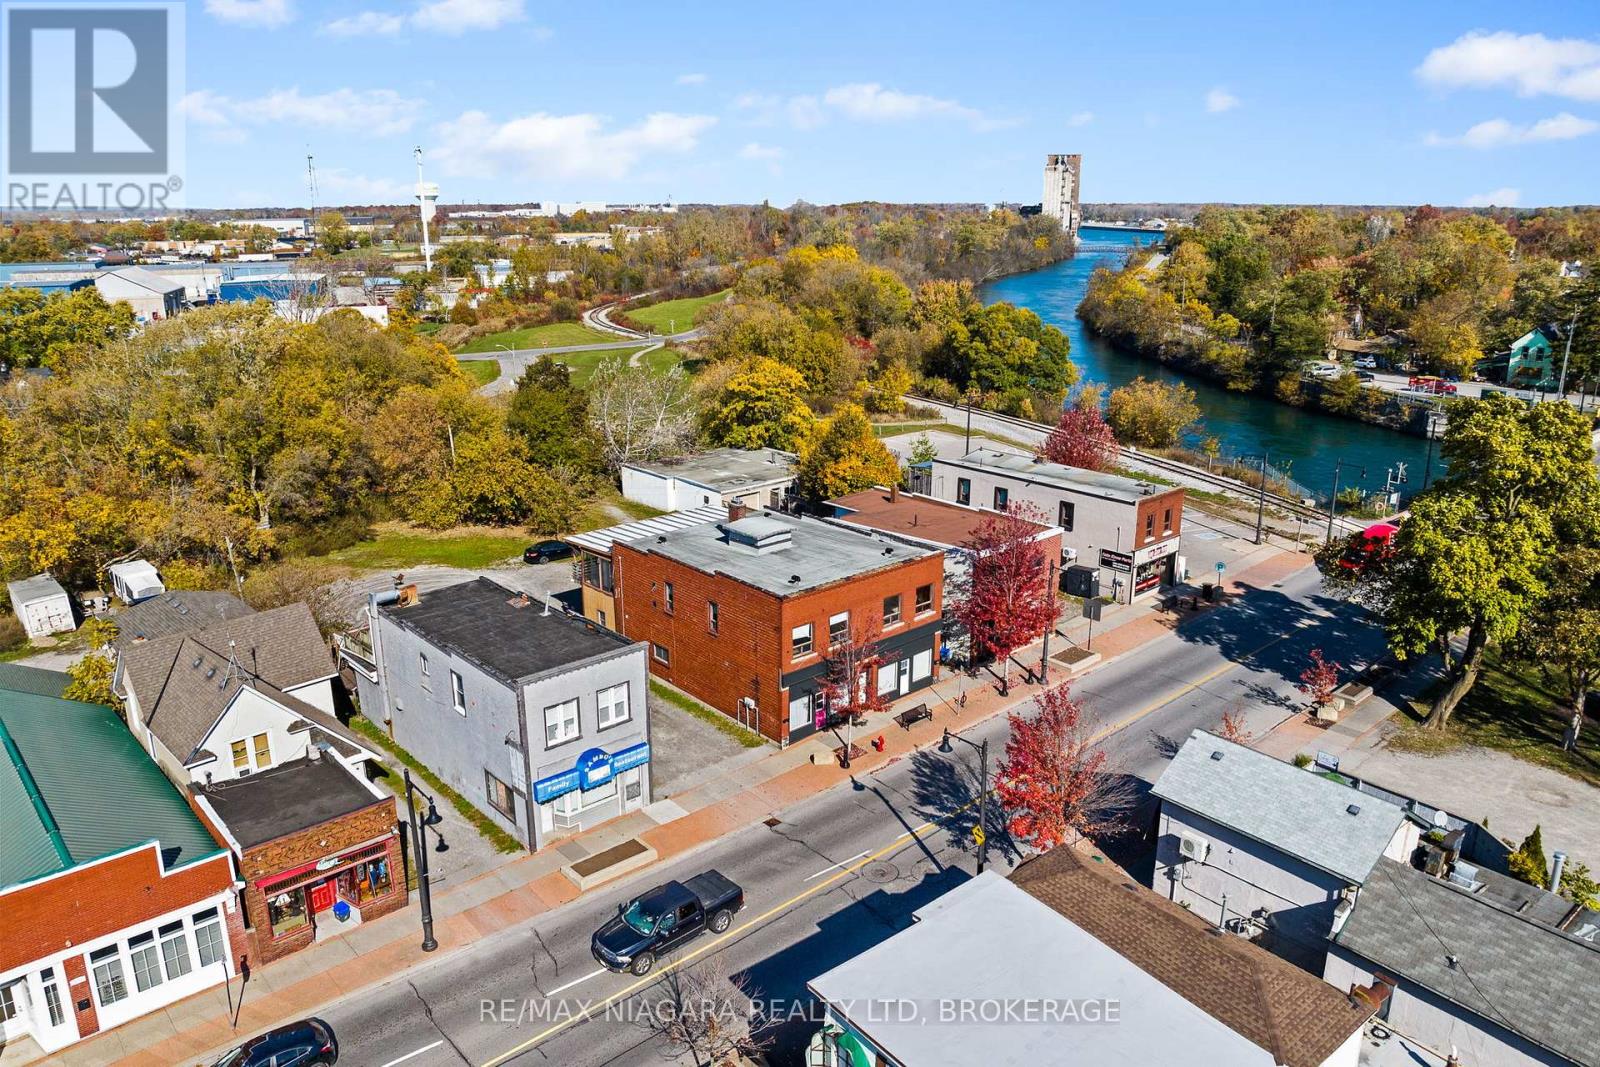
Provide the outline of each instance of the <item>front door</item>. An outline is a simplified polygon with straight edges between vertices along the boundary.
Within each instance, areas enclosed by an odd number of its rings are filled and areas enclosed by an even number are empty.
[[[335,892],[333,880],[329,879],[310,887],[310,906],[313,913],[320,913],[332,907],[335,897]]]
[[[912,668],[912,662],[910,658],[906,658],[899,661],[898,666],[898,693],[903,696],[909,693],[911,684]]]

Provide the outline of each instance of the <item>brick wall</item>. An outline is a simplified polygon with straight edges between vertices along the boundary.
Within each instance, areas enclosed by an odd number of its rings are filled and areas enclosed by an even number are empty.
[[[1135,550],[1180,534],[1181,530],[1185,491],[1182,487],[1143,498],[1138,502],[1136,512],[1136,530],[1134,540]],[[1168,509],[1171,513],[1170,534],[1165,531],[1164,520]],[[1153,534],[1147,535],[1147,530],[1153,521]]]
[[[257,963],[269,963],[314,941],[313,923],[281,938],[273,939],[265,895],[256,882],[324,859],[386,835],[393,892],[362,907],[363,920],[391,912],[405,903],[405,881],[398,836],[394,833],[397,821],[395,798],[387,797],[367,808],[246,850],[239,865],[246,885],[243,895],[250,928],[251,959]]]

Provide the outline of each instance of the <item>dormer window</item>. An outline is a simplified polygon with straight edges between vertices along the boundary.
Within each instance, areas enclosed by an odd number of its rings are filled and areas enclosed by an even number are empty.
[[[230,748],[233,768],[237,776],[243,776],[270,768],[273,764],[271,751],[270,734],[263,732],[250,737],[237,739],[231,742]]]

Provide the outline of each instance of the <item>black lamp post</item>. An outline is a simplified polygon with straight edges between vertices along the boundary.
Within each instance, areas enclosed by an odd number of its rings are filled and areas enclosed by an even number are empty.
[[[1427,412],[1426,421],[1427,453],[1424,478],[1422,489],[1425,491],[1431,483],[1431,474],[1435,441],[1440,420],[1444,417],[1444,413],[1436,407],[1430,407]]]
[[[421,945],[422,951],[431,952],[438,947],[433,932],[430,881],[426,843],[426,830],[442,822],[433,797],[413,784],[409,769],[405,769],[404,775],[408,820],[412,833],[413,853],[416,858],[423,938]],[[427,812],[419,823],[413,794],[419,794],[427,801]],[[444,852],[449,847],[436,829],[437,851]]]
[[[941,754],[949,754],[954,751],[950,743],[952,739],[959,740],[978,750],[980,755],[980,789],[978,826],[982,834],[978,844],[977,874],[983,873],[987,856],[987,798],[989,790],[988,785],[988,741],[974,742],[958,734],[953,734],[945,727],[942,739],[937,749]]]
[[[1340,457],[1336,462],[1329,508],[1329,514],[1326,540],[1331,542],[1334,535],[1334,527],[1338,498],[1339,483],[1343,467],[1347,465],[1355,467],[1359,470],[1359,477],[1364,480],[1366,474],[1365,465],[1349,463]]]

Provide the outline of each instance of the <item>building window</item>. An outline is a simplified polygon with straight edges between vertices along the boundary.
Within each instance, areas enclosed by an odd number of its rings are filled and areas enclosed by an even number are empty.
[[[933,611],[933,598],[932,587],[931,583],[918,586],[915,592],[915,609],[918,616]]]
[[[23,987],[25,980],[19,980],[0,986],[0,1023],[10,1022],[19,1015],[18,997],[15,991]]]
[[[880,696],[893,694],[897,690],[899,669],[898,663],[894,661],[887,661],[879,665],[877,673],[877,691]]]
[[[213,907],[193,915],[194,931],[198,958],[202,967],[213,965],[226,958],[223,929],[217,909]]]
[[[305,886],[284,891],[268,891],[267,898],[269,922],[274,938],[284,937],[307,926],[309,921]]]
[[[912,665],[911,676],[913,681],[920,681],[931,677],[933,656],[932,650],[928,649],[916,653],[912,658]]]
[[[62,1026],[65,1020],[65,1016],[59,988],[56,984],[53,968],[45,968],[40,974],[49,1020],[51,1026]]]
[[[451,670],[450,677],[453,709],[462,716],[466,715],[466,704],[463,678],[458,672]]]
[[[1172,523],[1172,509],[1169,507],[1164,509],[1163,522],[1163,529],[1165,534],[1170,534],[1173,528]]]
[[[630,717],[629,700],[629,687],[626,682],[601,690],[597,693],[598,723],[600,729],[605,729],[628,721]]]
[[[266,733],[259,733],[250,738],[244,738],[232,741],[230,747],[232,762],[236,775],[243,776],[253,772],[267,769],[272,766],[270,735]]]
[[[666,647],[658,643],[652,643],[652,654],[655,660],[666,666],[670,666],[670,652]]]
[[[663,609],[666,614],[673,614],[674,610],[674,588],[671,582],[664,583],[663,605]]]
[[[391,874],[388,856],[384,855],[358,864],[353,870],[358,903],[363,905],[376,898],[389,894],[392,888]]]
[[[129,943],[130,956],[137,990],[143,992],[162,984],[163,978],[159,961],[159,953],[154,933],[148,932],[131,939]]]
[[[515,795],[508,785],[486,770],[485,774],[488,802],[493,809],[509,819],[516,820],[515,801]]]
[[[791,697],[789,704],[789,728],[791,732],[799,729],[812,727],[813,723],[813,694],[805,693]]]
[[[1005,487],[996,486],[994,490],[994,509],[1003,511],[1007,508],[1009,499],[1009,490]]]
[[[272,764],[270,744],[270,735],[266,733],[261,733],[254,736],[253,741],[254,757],[257,770],[269,768]]]
[[[1153,511],[1146,515],[1145,524],[1145,537],[1148,539],[1154,537],[1155,529],[1155,516]]]
[[[831,616],[829,623],[829,647],[837,647],[845,643],[849,636],[849,612],[845,611]]]
[[[117,1003],[129,996],[118,945],[112,945],[92,953],[90,957],[92,973],[98,998],[102,1007]]]
[[[811,654],[814,648],[813,639],[813,627],[810,622],[793,628],[791,634],[792,650],[792,658],[798,658]]]
[[[1075,517],[1075,503],[1063,500],[1059,502],[1058,513],[1058,525],[1065,531],[1072,531]]]
[[[579,736],[579,701],[575,698],[559,704],[548,706],[544,709],[547,748],[572,740]]]
[[[168,979],[176,979],[185,975],[193,968],[188,948],[188,942],[183,923],[179,921],[160,927],[161,950],[165,971]]]
[[[715,634],[719,633],[720,618],[719,605],[714,601],[707,601],[708,615],[708,625],[710,633]]]
[[[425,653],[419,653],[419,670],[421,678],[425,680],[429,678],[430,675],[428,657]],[[424,681],[424,689],[427,685]]]
[[[232,761],[235,772],[240,775],[250,773],[249,749],[247,741],[241,739],[231,742]]]
[[[607,613],[603,610],[597,610],[597,622],[603,627],[607,627]]]
[[[901,607],[901,596],[896,594],[884,598],[883,605],[883,626],[891,626],[899,624],[902,618]]]

